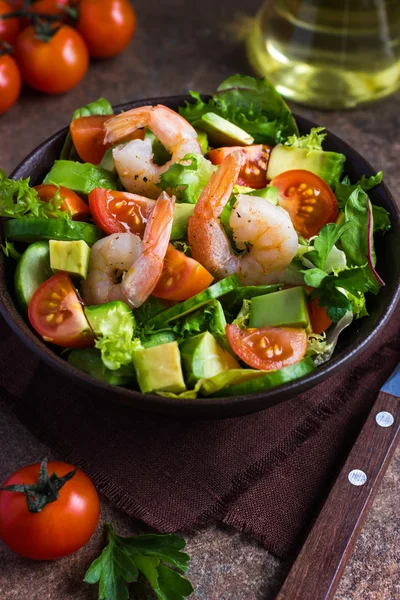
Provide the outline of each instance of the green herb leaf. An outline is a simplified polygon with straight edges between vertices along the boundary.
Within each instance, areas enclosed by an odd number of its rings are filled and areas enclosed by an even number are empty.
[[[84,582],[92,584],[99,582],[99,600],[129,600],[129,584],[137,581],[140,572],[147,579],[159,600],[183,600],[191,594],[193,589],[189,581],[181,575],[164,564],[171,565],[182,572],[187,571],[189,556],[181,551],[185,546],[184,539],[176,535],[148,535],[129,537],[118,536],[113,530],[112,526],[108,523],[108,544],[100,556],[94,561],[85,574]]]
[[[298,148],[303,148],[311,150],[315,150],[322,151],[322,144],[326,136],[325,129],[324,127],[318,127],[316,128],[312,128],[308,135],[301,136],[295,135],[289,136],[285,143],[285,145]]]
[[[326,260],[333,247],[345,232],[352,226],[347,222],[340,226],[334,223],[329,223],[322,228],[313,242],[313,249],[305,254],[303,256],[312,262],[317,268],[324,270]]]
[[[63,203],[63,198],[58,190],[49,202],[45,202],[40,199],[36,190],[30,186],[30,178],[15,181],[6,177],[5,173],[0,168],[0,216],[7,218],[40,217],[48,218],[71,219],[70,212],[59,209]]]
[[[374,232],[380,231],[385,232],[391,228],[390,216],[388,212],[382,207],[374,205],[372,205],[372,210],[374,226]]]
[[[18,261],[21,257],[23,255],[16,250],[13,242],[6,239],[5,241],[5,245],[0,244],[0,246],[6,256]]]
[[[182,161],[172,164],[167,171],[162,174],[158,187],[166,191],[171,195],[176,195],[176,202],[184,202],[194,204],[196,203],[200,195],[216,168],[212,163],[199,154],[189,154],[184,157]]]
[[[186,103],[185,107],[179,109],[181,114],[192,124],[199,120],[206,112],[213,112],[226,119],[241,128],[254,137],[255,143],[273,144],[286,140],[289,135],[298,134],[298,128],[291,112],[280,95],[267,79],[257,79],[247,76],[235,75],[227,79],[219,86],[218,91],[208,102],[204,102],[198,93],[191,92],[194,103]]]
[[[381,183],[383,176],[382,170],[375,175],[370,177],[363,176],[359,181],[352,185],[348,176],[346,176],[341,182],[337,182],[335,189],[335,195],[337,199],[338,203],[340,209],[343,209],[347,201],[353,192],[358,188],[364,191],[368,191]]]

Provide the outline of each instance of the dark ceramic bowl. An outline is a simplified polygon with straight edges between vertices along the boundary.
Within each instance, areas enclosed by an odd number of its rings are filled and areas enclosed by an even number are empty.
[[[112,386],[94,379],[73,367],[44,343],[31,328],[16,307],[13,284],[14,263],[0,252],[0,312],[14,331],[38,357],[67,377],[71,377],[77,385],[85,386],[97,397],[124,403],[136,409],[179,416],[225,418],[255,412],[272,406],[289,399],[320,383],[357,359],[388,322],[400,294],[400,253],[398,247],[400,236],[400,212],[386,185],[382,184],[371,192],[371,200],[390,212],[393,227],[385,236],[379,236],[377,243],[378,269],[386,284],[378,296],[369,295],[368,302],[370,317],[355,321],[342,333],[332,359],[309,375],[269,391],[243,396],[220,398],[200,398],[196,400],[181,400],[165,398],[157,395],[145,394],[126,388]],[[46,141],[30,154],[11,174],[14,179],[30,177],[32,185],[39,184],[59,156],[68,129],[64,128]],[[376,172],[355,150],[333,134],[328,133],[325,143],[326,149],[343,153],[347,156],[346,171],[353,182],[363,175],[372,175]],[[116,107],[118,112],[143,105],[161,103],[175,109],[189,99],[187,95],[138,101]],[[296,118],[301,133],[307,133],[315,124],[301,117]]]

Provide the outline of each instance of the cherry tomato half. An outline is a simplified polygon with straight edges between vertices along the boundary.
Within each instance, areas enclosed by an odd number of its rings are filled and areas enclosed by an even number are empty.
[[[78,84],[87,72],[89,61],[89,55],[85,44],[80,34],[71,27],[66,25],[61,25],[60,29],[51,38],[47,43],[37,38],[34,28],[30,26],[23,30],[16,39],[15,48],[16,58],[21,70],[23,80],[34,89],[50,94],[57,94],[66,92]]]
[[[90,214],[90,210],[87,204],[73,191],[63,186],[58,187],[58,186],[46,184],[42,184],[35,187],[41,200],[47,202],[51,200],[58,191],[64,200],[61,206],[61,210],[68,211],[71,215],[73,220],[83,220]]]
[[[22,82],[20,73],[16,62],[10,55],[5,54],[0,56],[0,114],[2,114],[14,105],[20,94]]]
[[[20,24],[18,18],[10,18],[4,19],[0,18],[0,40],[4,41],[10,44],[13,44],[20,30]],[[0,16],[15,11],[14,7],[9,3],[4,0],[0,0]]]
[[[246,160],[241,170],[237,181],[237,185],[246,186],[256,189],[261,189],[267,186],[267,182],[266,175],[271,147],[264,145],[254,145],[246,147],[236,146],[219,148],[209,151],[208,156],[210,161],[215,165],[220,165],[226,156],[236,150],[240,150],[244,155]]]
[[[155,297],[177,302],[183,301],[208,288],[213,280],[213,276],[199,263],[176,249],[170,243],[165,256],[163,270],[155,288],[152,293]]]
[[[92,346],[94,342],[94,337],[86,319],[75,289],[69,276],[63,271],[53,276],[42,284],[33,295],[29,305],[28,315],[31,325],[44,340],[62,347],[75,348]]]
[[[89,479],[80,469],[60,490],[58,499],[47,504],[41,512],[28,512],[27,501],[24,493],[4,491],[0,491],[0,537],[8,547],[21,556],[38,560],[46,560],[60,558],[76,551],[88,542],[98,523],[100,512],[99,498],[93,485]],[[41,464],[37,463],[24,467],[17,471],[5,482],[4,486],[20,484],[36,484]],[[54,472],[60,477],[74,470],[73,466],[62,462],[50,461],[47,466],[50,475]]]
[[[146,224],[152,212],[156,202],[145,197],[125,192],[113,191],[101,188],[95,188],[89,195],[89,205],[94,222],[107,234],[130,231],[138,235],[142,236],[144,232]]]
[[[236,325],[226,325],[226,332],[230,345],[234,351],[245,363],[253,368],[263,370],[277,370],[290,365],[297,363],[304,357],[307,347],[307,335],[305,331],[300,329],[284,327],[265,327],[258,329],[253,328],[245,329],[241,329]]]
[[[119,53],[126,47],[133,35],[136,25],[136,15],[132,6],[128,0],[81,0],[79,7],[79,18],[77,27],[86,42],[90,55],[95,58],[109,58]]]
[[[315,298],[315,299],[308,302],[308,311],[310,319],[313,332],[317,334],[321,334],[327,330],[332,323],[332,321],[327,314],[326,307],[321,307],[318,305],[319,301],[319,298]]]
[[[81,159],[92,164],[98,164],[102,159],[106,150],[112,144],[104,144],[105,131],[104,127],[104,123],[112,117],[112,115],[93,115],[85,117],[81,117],[73,120],[70,125],[70,132],[75,147]]]
[[[288,212],[295,228],[298,233],[304,237],[307,238],[317,235],[321,228],[329,222],[335,222],[338,216],[338,204],[335,196],[332,190],[320,177],[306,170],[291,170],[283,173],[274,178],[271,182],[271,186],[277,187],[279,192],[279,197],[278,204]]]

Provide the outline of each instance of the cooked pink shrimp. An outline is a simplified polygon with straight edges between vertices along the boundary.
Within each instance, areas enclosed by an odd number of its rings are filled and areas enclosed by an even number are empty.
[[[187,153],[202,153],[195,129],[179,114],[163,105],[139,107],[120,114],[105,123],[106,134],[105,141],[114,143],[119,141],[138,129],[146,127],[152,131],[172,156],[170,161],[161,166],[156,165],[153,161],[152,143],[150,139],[137,139],[115,148],[113,154],[117,171],[125,188],[129,191],[153,198],[158,197],[159,189],[156,185],[159,181],[162,173],[168,169],[170,165],[182,159]]]
[[[170,198],[166,192],[162,192],[157,201],[145,229],[142,242],[139,237],[129,232],[113,234],[102,239],[95,243],[91,250],[87,280],[82,283],[82,290],[83,298],[86,304],[100,304],[113,300],[121,300],[133,308],[139,307],[150,295],[157,283],[163,268],[163,264],[171,232],[174,209],[174,200]]]
[[[288,213],[283,209],[262,198],[238,193],[229,221],[236,245],[244,250],[248,247],[248,252],[242,256],[235,255],[220,220],[220,216],[231,195],[241,167],[243,158],[241,152],[233,152],[225,158],[218,170],[214,173],[201,195],[189,220],[188,229],[188,238],[193,258],[198,261],[218,279],[237,272],[243,283],[257,285],[276,281],[295,256],[298,248],[298,238]]]

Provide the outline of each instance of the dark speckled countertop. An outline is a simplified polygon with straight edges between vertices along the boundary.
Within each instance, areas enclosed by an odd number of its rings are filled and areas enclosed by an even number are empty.
[[[242,46],[232,43],[229,24],[239,13],[253,15],[260,4],[260,0],[249,0],[244,4],[236,0],[204,0],[200,2],[136,0],[134,4],[138,14],[138,29],[135,38],[123,55],[109,61],[93,63],[85,79],[75,90],[61,97],[48,97],[26,90],[17,105],[0,119],[0,166],[8,173],[39,143],[68,123],[73,110],[102,95],[115,104],[139,98],[183,93],[193,88],[206,93],[213,91],[223,78],[237,72],[250,73]],[[225,528],[211,526],[191,534],[188,541],[188,551],[192,557],[190,577],[197,590],[192,597],[196,600],[272,600],[290,565],[278,561],[250,538]],[[400,598],[400,529],[398,515],[400,456],[399,450],[393,458],[335,596],[335,600],[395,600]],[[18,558],[0,543],[0,600],[88,600],[97,598],[95,590],[81,582],[84,572],[103,544],[100,526],[89,544],[77,554],[54,563],[34,563]],[[297,112],[326,126],[356,148],[378,169],[384,170],[386,182],[393,191],[399,188],[400,125],[399,94],[373,105],[349,112],[324,112],[295,107]],[[0,405],[0,481],[20,466],[52,452],[34,438],[11,414]],[[102,500],[102,522],[112,521],[119,532],[139,532],[138,526]],[[141,597],[148,598],[145,589]]]

